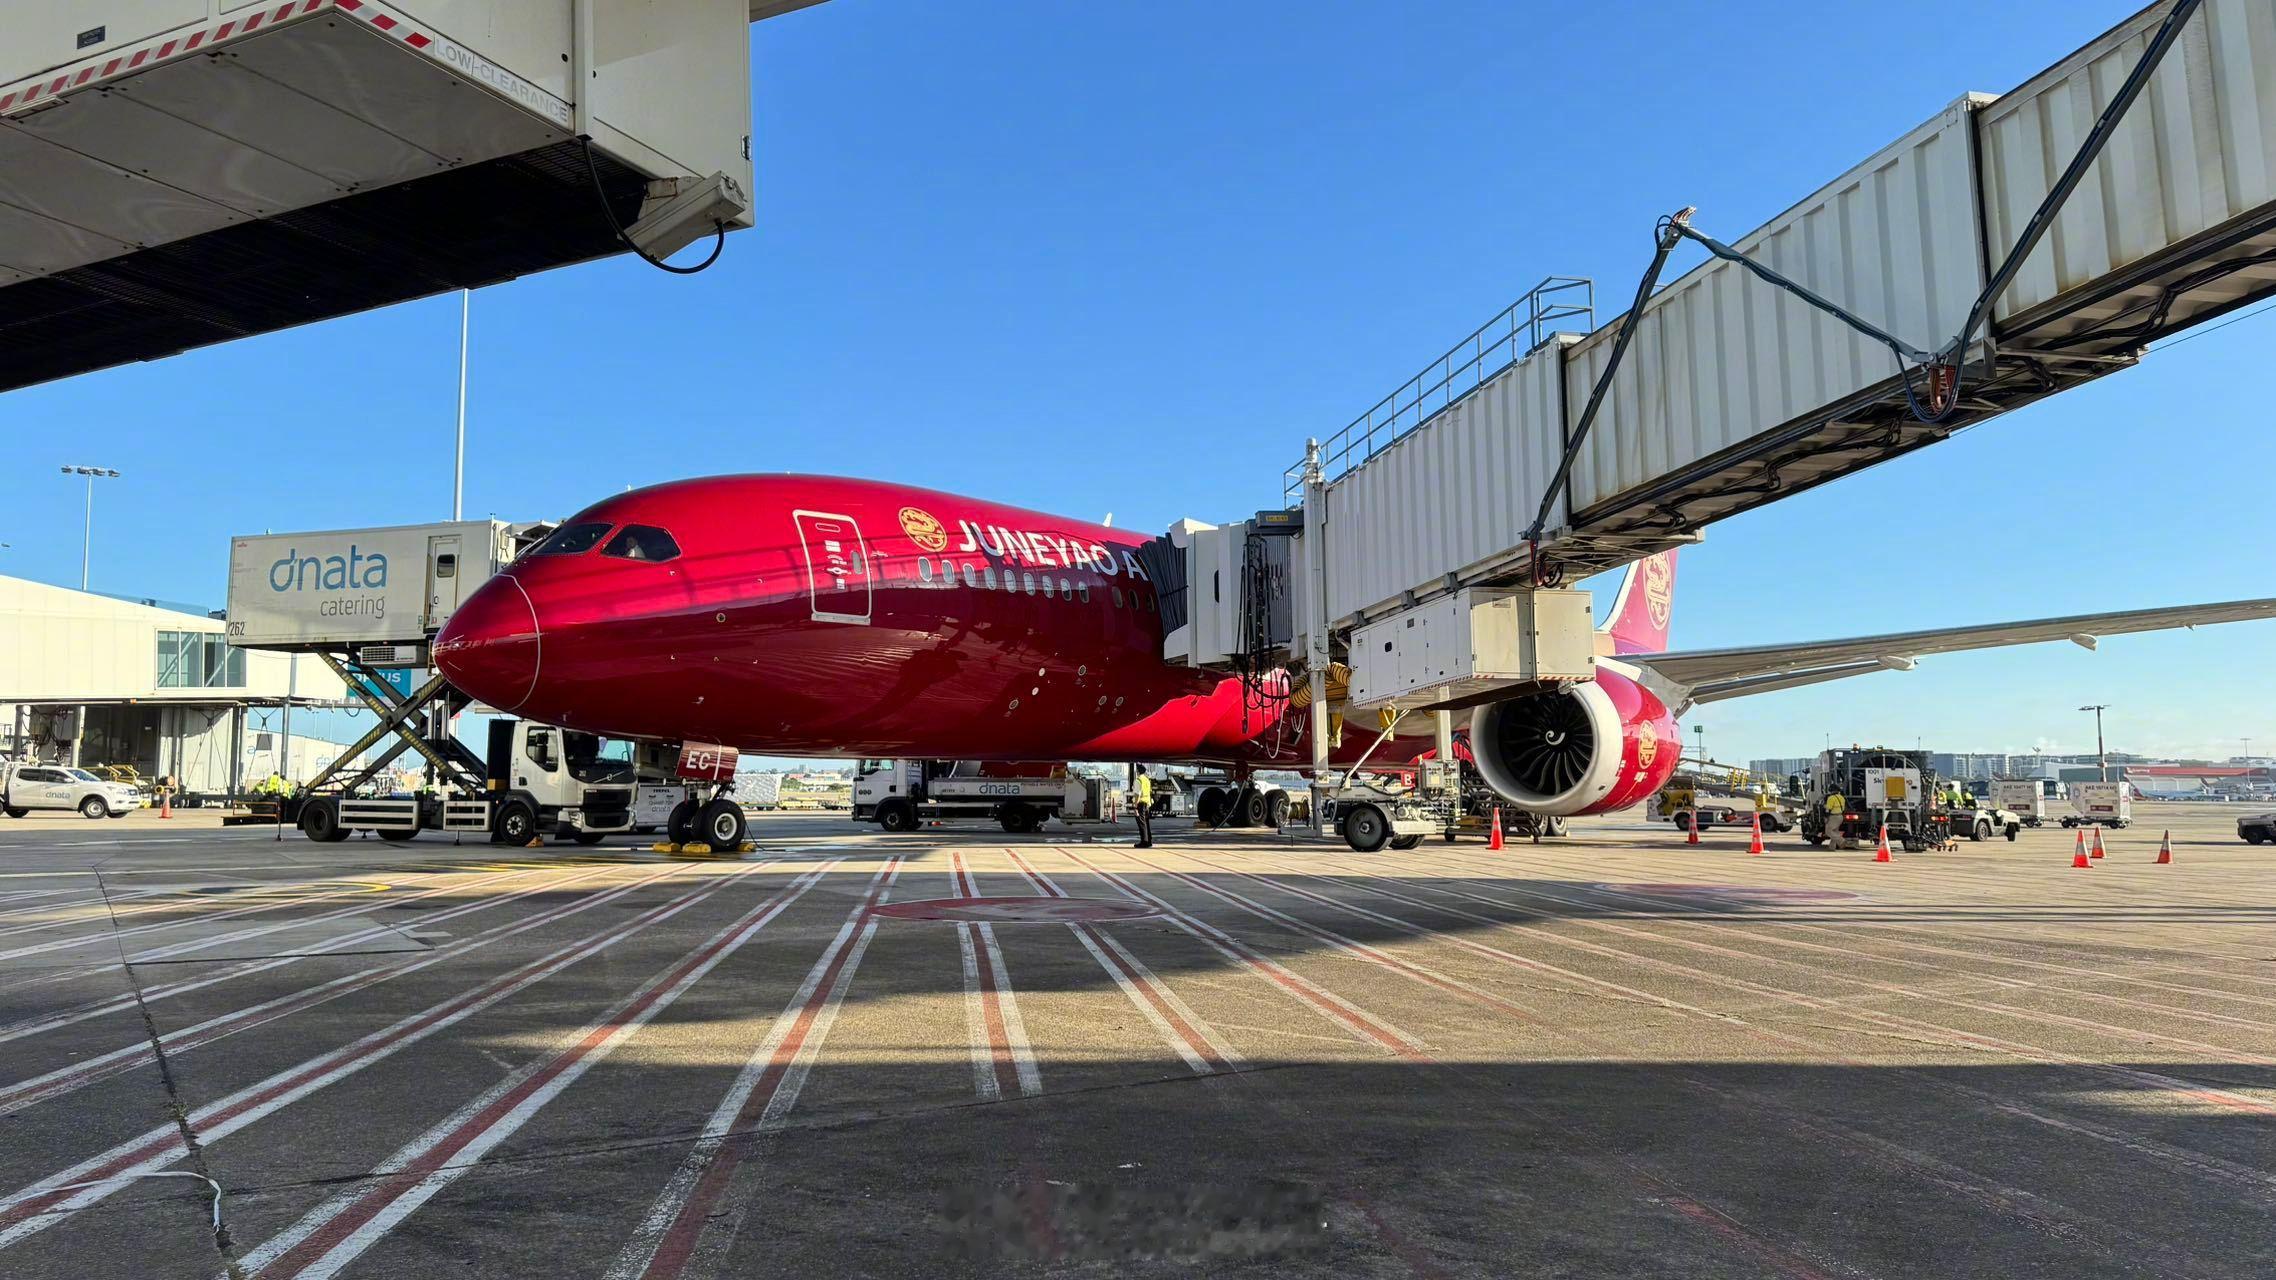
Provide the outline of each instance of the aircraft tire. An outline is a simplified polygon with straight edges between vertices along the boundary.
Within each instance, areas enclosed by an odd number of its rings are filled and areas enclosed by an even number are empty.
[[[1254,787],[1245,787],[1238,794],[1235,803],[1235,825],[1247,828],[1255,828],[1267,825],[1269,814],[1269,804],[1263,793]]]
[[[1277,830],[1285,827],[1288,822],[1291,805],[1290,799],[1286,793],[1276,791],[1267,798],[1267,817],[1268,825]]]
[[[690,797],[678,802],[668,814],[665,832],[669,843],[683,844],[692,842],[692,828],[701,805]]]
[[[747,829],[747,821],[740,806],[729,799],[715,799],[702,807],[693,823],[693,834],[717,851],[730,851],[740,848]]]
[[[1198,821],[1202,826],[1215,827],[1226,825],[1229,802],[1224,789],[1216,787],[1209,787],[1202,790],[1196,801],[1195,814]]]

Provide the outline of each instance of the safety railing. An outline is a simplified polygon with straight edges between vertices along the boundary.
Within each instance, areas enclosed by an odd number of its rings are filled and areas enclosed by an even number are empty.
[[[1326,478],[1332,481],[1408,435],[1538,347],[1566,321],[1578,319],[1580,331],[1593,330],[1593,282],[1589,278],[1554,276],[1547,278],[1322,444],[1322,460]],[[1284,472],[1284,500],[1293,505],[1301,500],[1305,463],[1300,460]]]

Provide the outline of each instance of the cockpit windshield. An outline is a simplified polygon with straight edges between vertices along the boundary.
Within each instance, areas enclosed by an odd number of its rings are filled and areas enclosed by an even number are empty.
[[[588,551],[597,544],[612,526],[605,522],[578,522],[562,526],[535,548],[530,554],[535,556],[574,555]]]

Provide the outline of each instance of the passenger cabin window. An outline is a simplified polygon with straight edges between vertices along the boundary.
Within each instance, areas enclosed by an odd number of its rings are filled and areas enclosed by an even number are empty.
[[[1044,575],[1041,580],[1043,596],[1047,599],[1055,598],[1055,587],[1054,580],[1048,575]]]
[[[654,562],[672,560],[680,555],[680,548],[672,536],[661,528],[634,524],[626,526],[602,548],[602,555],[618,558]]]
[[[590,551],[613,526],[605,522],[581,522],[562,526],[535,548],[532,555],[574,555]]]
[[[917,556],[917,564],[920,578],[923,583],[928,584],[932,582],[934,575],[932,563],[929,558],[922,556]]]
[[[962,566],[963,584],[968,588],[977,588],[979,584],[978,575],[971,562],[967,561]]]

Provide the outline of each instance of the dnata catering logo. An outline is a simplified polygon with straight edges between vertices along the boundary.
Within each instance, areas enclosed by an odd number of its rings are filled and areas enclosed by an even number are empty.
[[[1636,737],[1636,750],[1638,765],[1648,769],[1655,759],[1659,748],[1659,734],[1652,722],[1646,721],[1638,725]]]
[[[383,553],[362,554],[357,546],[351,543],[345,556],[299,557],[295,548],[272,564],[268,584],[278,593],[312,590],[359,590],[385,588],[388,577],[388,562]]]
[[[948,536],[944,525],[929,512],[913,507],[903,507],[899,513],[899,522],[905,533],[920,549],[931,552],[940,552],[947,548]]]
[[[1672,602],[1672,572],[1665,552],[1648,557],[1643,564],[1643,585],[1648,613],[1655,627],[1665,630],[1669,624]]]

